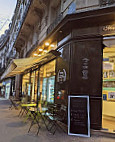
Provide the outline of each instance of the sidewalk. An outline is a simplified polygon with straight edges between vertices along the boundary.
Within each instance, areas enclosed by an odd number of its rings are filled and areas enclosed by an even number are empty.
[[[91,138],[84,138],[72,136],[69,136],[61,131],[62,130],[57,130],[55,134],[55,135],[50,134],[45,128],[46,127],[42,126],[41,127],[40,131],[37,137],[35,134],[37,129],[36,126],[34,126],[29,134],[27,132],[30,125],[30,123],[29,121],[26,123],[23,122],[24,118],[19,118],[18,115],[19,111],[15,110],[16,109],[10,110],[9,109],[9,101],[7,100],[0,100],[0,142],[115,142],[115,138],[111,138],[99,136],[92,135]]]
[[[0,101],[3,100],[8,100],[5,98],[0,97]]]

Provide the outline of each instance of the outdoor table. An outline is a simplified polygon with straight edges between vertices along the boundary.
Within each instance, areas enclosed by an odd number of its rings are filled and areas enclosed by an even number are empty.
[[[32,107],[36,107],[36,103],[24,103],[26,104],[21,104],[21,109],[18,116],[22,115],[21,116],[24,114],[24,111],[27,115],[29,111],[28,107],[29,108]],[[28,116],[29,116],[29,115],[28,114]],[[27,118],[28,118],[28,117],[27,116]]]

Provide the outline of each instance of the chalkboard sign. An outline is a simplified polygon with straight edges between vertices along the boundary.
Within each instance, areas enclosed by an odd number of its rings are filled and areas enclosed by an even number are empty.
[[[89,109],[89,96],[69,96],[68,99],[68,135],[73,135],[85,137],[90,137],[90,124]]]

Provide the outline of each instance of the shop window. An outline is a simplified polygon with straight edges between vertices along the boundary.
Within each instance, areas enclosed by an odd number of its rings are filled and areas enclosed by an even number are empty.
[[[38,75],[38,71],[33,71],[31,74],[31,101],[32,101],[36,102],[37,100],[37,89]]]
[[[29,99],[30,95],[30,82],[29,84],[30,77],[30,73],[26,73],[28,74],[23,75],[22,80],[22,97],[26,97],[27,101]]]
[[[102,99],[103,97],[102,104],[102,128],[107,131],[110,132],[114,133],[115,131],[115,45],[113,45],[109,47],[105,47],[103,51],[103,84]],[[110,42],[111,44],[112,39],[110,36],[108,41],[107,39],[106,42],[106,43]],[[109,45],[111,45],[110,43]]]
[[[47,105],[49,103],[54,103],[54,92],[55,76],[55,60],[45,65],[40,68],[40,74],[39,83],[40,87],[38,93],[39,101],[41,101],[43,105]]]

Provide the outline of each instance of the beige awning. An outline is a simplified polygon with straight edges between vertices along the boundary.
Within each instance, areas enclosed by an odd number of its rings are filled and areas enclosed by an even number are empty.
[[[33,57],[27,58],[13,59],[11,63],[1,77],[1,80],[5,78],[12,77],[10,76],[15,76],[15,75],[23,73],[25,70],[29,69],[38,65],[39,66],[40,66],[45,63],[49,62],[49,61],[54,59],[61,54],[57,51],[53,50],[50,51],[50,52],[40,57]]]

